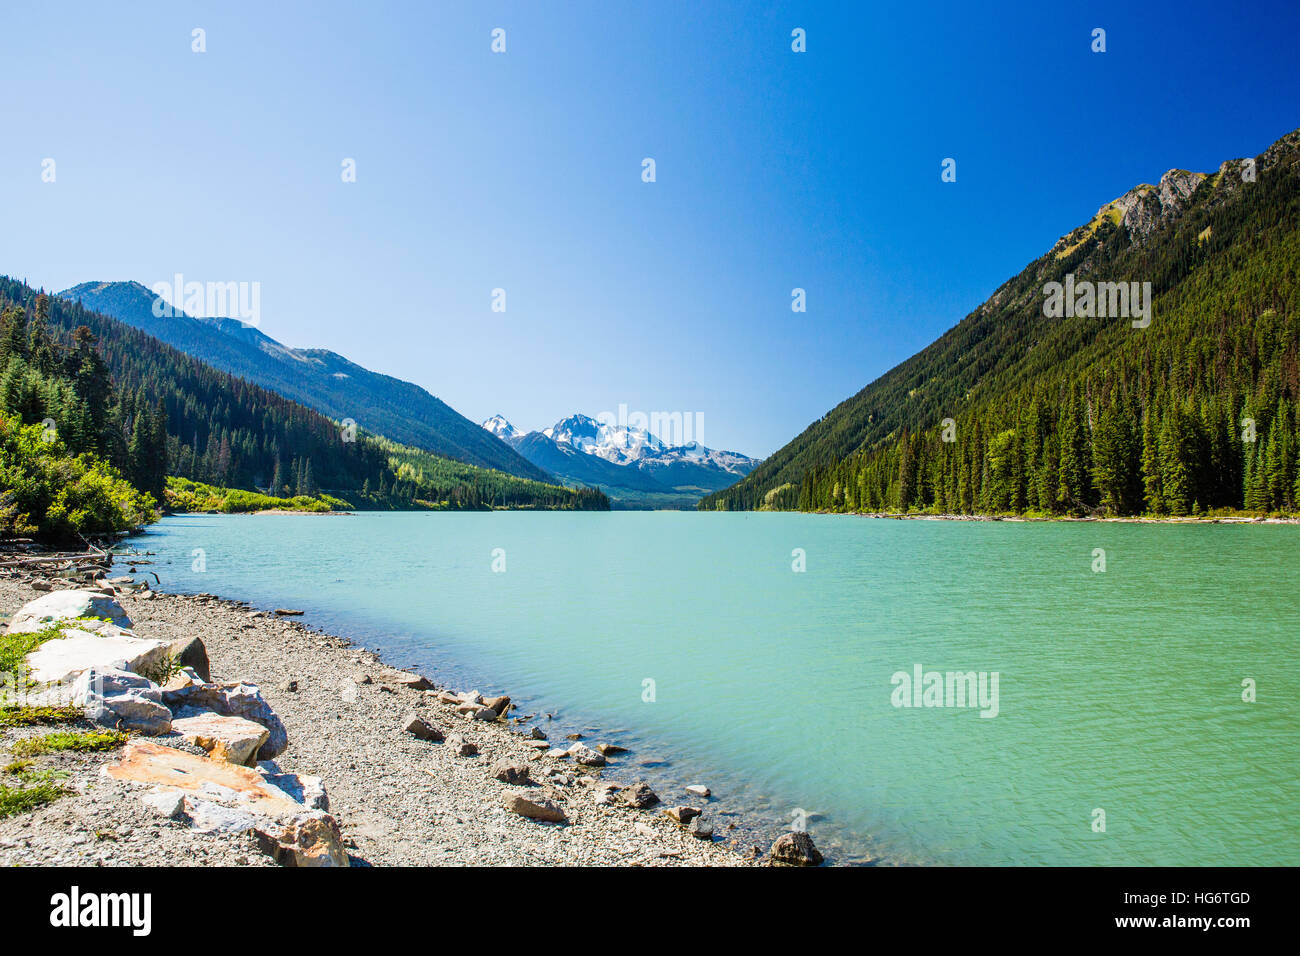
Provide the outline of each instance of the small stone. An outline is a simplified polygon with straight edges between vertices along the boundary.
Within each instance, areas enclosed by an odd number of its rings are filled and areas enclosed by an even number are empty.
[[[792,831],[781,836],[773,843],[770,853],[772,860],[789,865],[804,866],[818,866],[824,862],[823,856],[817,849],[812,839],[806,832]]]
[[[299,685],[297,680],[287,680],[279,686],[279,691],[286,693],[297,693],[299,689]]]
[[[544,741],[548,738],[546,734],[540,727],[534,726],[529,730],[529,736],[536,741]]]
[[[680,825],[687,825],[694,819],[700,816],[702,811],[697,808],[683,805],[669,808],[663,812]]]
[[[505,713],[509,707],[511,702],[511,697],[503,696],[484,698],[481,704],[491,709],[499,716]]]
[[[373,683],[373,680],[370,675],[363,672],[359,672],[352,677],[354,683],[360,685],[368,685]]]
[[[402,722],[402,730],[418,739],[439,742],[444,741],[444,736],[441,731],[414,713],[406,715]]]
[[[566,735],[566,739],[574,741],[581,740],[584,736],[580,733],[571,733]]]
[[[688,828],[691,834],[700,839],[712,840],[713,830],[712,824],[707,822],[703,816],[698,816],[691,820]]]
[[[603,766],[607,763],[604,755],[581,744],[576,744],[566,752],[579,764],[585,766]]]
[[[407,689],[417,691],[425,691],[433,689],[432,683],[422,675],[398,671],[384,673],[383,678],[388,682]]]
[[[693,795],[708,799],[711,795],[711,791],[707,786],[699,785],[689,785],[685,787],[685,791]]]
[[[526,785],[531,783],[529,768],[525,765],[511,762],[507,760],[502,760],[493,765],[491,772],[496,779],[511,785]]]
[[[613,744],[601,743],[596,745],[595,749],[603,755],[608,756],[627,752],[626,748]]]
[[[505,808],[524,817],[542,822],[563,823],[567,822],[567,818],[562,809],[556,804],[549,800],[520,793],[507,793],[503,801]]]
[[[619,797],[621,802],[638,809],[647,809],[660,802],[659,798],[645,781],[641,781],[630,786],[620,792]]]
[[[453,753],[463,757],[467,757],[476,756],[479,752],[476,745],[466,740],[459,734],[451,734],[446,739],[446,745],[452,749]]]
[[[158,788],[141,796],[141,801],[146,807],[167,819],[177,819],[183,815],[184,809],[184,795],[178,791]]]

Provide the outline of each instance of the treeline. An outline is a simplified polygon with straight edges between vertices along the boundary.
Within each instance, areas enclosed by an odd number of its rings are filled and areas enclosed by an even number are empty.
[[[419,506],[464,510],[512,508],[531,508],[565,510],[610,510],[609,498],[598,488],[568,488],[521,478],[499,471],[468,465],[381,438],[368,436],[366,440],[385,453],[392,473],[392,482],[382,479],[377,487],[364,487],[363,497],[372,495],[381,500],[393,499]]]
[[[1203,180],[1181,213],[1139,240],[1105,217],[1085,241],[1038,259],[947,334],[830,412],[740,483],[705,499],[703,508],[885,511],[918,509],[949,513],[1184,515],[1214,511],[1293,512],[1300,503],[1300,354],[1300,135],[1292,133],[1260,157],[1258,181],[1246,183],[1232,167]],[[1147,328],[1133,328],[1127,318],[1044,318],[1043,285],[1071,273],[1095,281],[1151,281],[1155,293],[1153,320]]]
[[[971,415],[955,425],[901,438],[886,448],[807,473],[792,506],[813,511],[923,511],[970,514],[1113,515],[1198,515],[1216,511],[1295,512],[1300,498],[1298,410],[1294,401],[1282,400],[1266,414],[1234,397],[1166,400],[1153,395],[1138,403],[1121,387],[1086,390],[1075,387],[1051,400],[1036,392],[1005,419]]]

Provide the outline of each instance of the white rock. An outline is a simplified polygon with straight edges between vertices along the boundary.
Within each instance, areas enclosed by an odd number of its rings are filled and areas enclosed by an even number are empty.
[[[13,616],[9,625],[9,633],[26,633],[39,631],[58,621],[85,617],[107,618],[118,627],[131,629],[132,622],[123,609],[113,598],[100,592],[86,589],[76,589],[51,592],[24,605]]]
[[[604,755],[579,743],[569,748],[567,752],[578,764],[585,766],[604,766],[607,762]]]
[[[296,801],[311,809],[328,811],[330,805],[322,777],[282,771],[273,761],[260,761],[257,768],[259,773],[272,785],[283,791]]]
[[[89,719],[100,725],[152,735],[166,734],[171,731],[172,713],[162,703],[162,689],[149,680],[134,673],[112,668],[92,668],[81,672],[72,687],[72,703],[82,708]]]
[[[185,800],[184,795],[176,791],[160,787],[141,796],[141,802],[147,807],[162,816],[169,819],[179,819],[185,812]]]
[[[188,803],[188,814],[192,828],[201,833],[231,834],[244,833],[255,829],[259,821],[257,816],[243,808],[226,806],[212,801],[191,799]]]
[[[685,787],[685,791],[692,794],[700,797],[707,798],[711,796],[711,791],[707,786],[701,785],[689,785]]]
[[[32,680],[44,683],[68,683],[90,668],[133,671],[154,666],[167,654],[168,642],[144,639],[119,634],[107,635],[90,633],[79,629],[69,628],[63,631],[64,637],[47,641],[26,657]]]

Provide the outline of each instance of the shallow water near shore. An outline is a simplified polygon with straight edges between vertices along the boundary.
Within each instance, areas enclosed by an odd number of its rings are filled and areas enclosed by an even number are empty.
[[[1300,722],[1300,528],[1289,526],[911,522],[799,514],[583,513],[501,512],[170,517],[130,542],[151,552],[163,589],[247,600],[257,606],[303,608],[304,623],[353,639],[399,666],[413,666],[456,688],[510,693],[556,739],[571,731],[630,747],[605,773],[612,780],[650,779],[667,802],[688,802],[680,786],[700,782],[714,789],[715,826],[743,820],[742,834],[770,837],[801,813],[819,846],[835,863],[1099,865],[1300,865],[1300,783],[1295,768]],[[893,676],[929,671],[998,673],[996,717],[980,717],[980,706],[899,707]],[[1246,678],[1257,684],[1256,703],[1241,700]],[[806,554],[806,572],[792,572],[794,548]],[[1097,548],[1105,550],[1106,571],[1094,572]],[[303,677],[342,683],[341,674]]]

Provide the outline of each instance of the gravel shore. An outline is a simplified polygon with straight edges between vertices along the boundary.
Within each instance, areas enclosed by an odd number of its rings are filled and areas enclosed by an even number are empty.
[[[254,614],[246,606],[212,597],[158,594],[148,599],[127,592],[116,595],[142,637],[165,639],[200,637],[207,647],[213,679],[256,682],[287,728],[290,746],[276,761],[283,769],[322,777],[354,865],[745,865],[751,860],[724,843],[725,831],[711,841],[696,837],[664,814],[665,808],[688,803],[708,811],[708,801],[683,793],[660,793],[663,803],[647,810],[600,802],[606,783],[636,783],[634,768],[621,768],[616,755],[602,768],[576,766],[572,760],[549,756],[517,728],[461,716],[434,691],[418,691],[397,683],[383,661],[343,639],[311,630],[288,618]],[[62,754],[45,762],[67,773],[72,794],[32,812],[0,820],[0,865],[272,865],[251,837],[203,836],[143,808],[138,790],[105,778],[99,771],[110,754]],[[501,760],[527,765],[536,784],[527,791],[560,805],[569,822],[561,825],[534,822],[504,808],[505,794],[521,789],[496,780],[490,769]],[[459,756],[451,745],[418,739],[402,730],[403,719],[413,712],[447,735],[455,733],[478,748],[478,756]],[[40,593],[15,579],[0,579],[0,612],[8,616]],[[5,751],[20,732],[8,731],[0,743],[0,763],[11,759]]]

